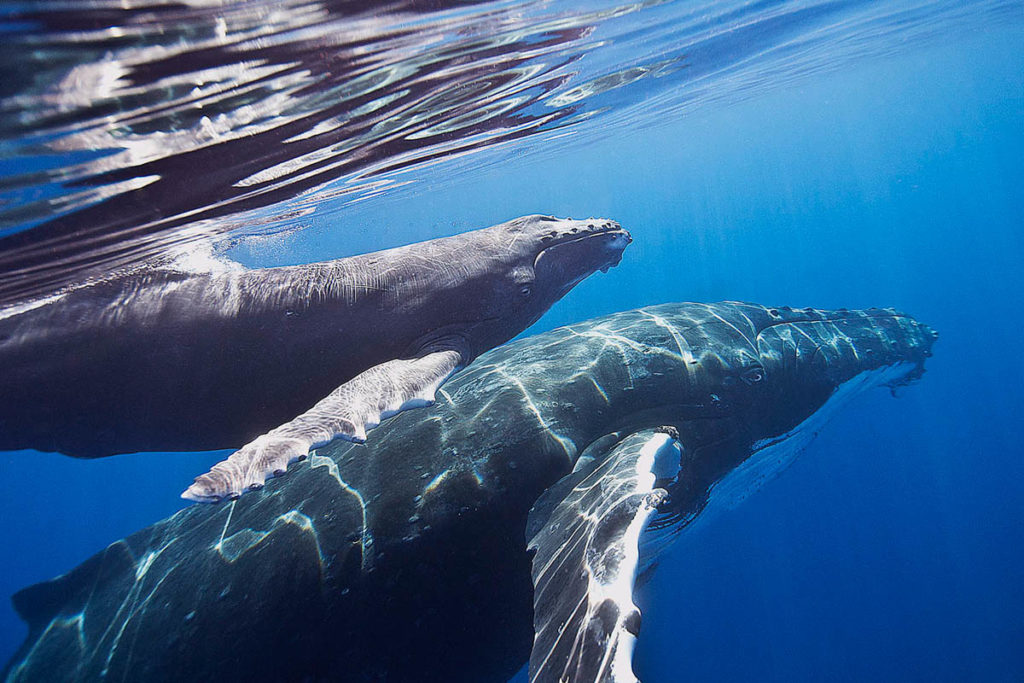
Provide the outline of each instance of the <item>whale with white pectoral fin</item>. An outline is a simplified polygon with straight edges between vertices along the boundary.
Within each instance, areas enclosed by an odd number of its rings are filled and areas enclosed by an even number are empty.
[[[164,268],[146,269],[0,312],[0,451],[30,448],[87,458],[142,451],[193,451],[245,446],[190,485],[183,498],[214,503],[259,487],[314,448],[339,438],[362,443],[368,430],[399,411],[431,404],[440,385],[480,354],[518,335],[586,276],[617,264],[631,237],[616,223],[602,219],[575,220],[533,215],[481,230],[339,260],[289,267],[197,273]]]
[[[29,637],[6,670],[7,680],[290,680],[505,682],[528,660],[533,683],[636,681],[630,662],[641,619],[632,597],[637,577],[654,569],[660,552],[681,530],[723,504],[733,504],[787,466],[833,411],[854,395],[873,386],[899,387],[920,377],[936,336],[930,328],[893,309],[827,311],[724,303],[659,305],[598,318],[509,343],[488,352],[447,384],[432,407],[394,417],[363,448],[336,440],[260,491],[222,506],[194,506],[112,545],[65,575],[19,592],[13,602],[29,626]]]

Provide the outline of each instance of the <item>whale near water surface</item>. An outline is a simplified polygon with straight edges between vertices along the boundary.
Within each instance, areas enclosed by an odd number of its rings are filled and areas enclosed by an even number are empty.
[[[577,220],[531,215],[484,229],[339,260],[287,267],[187,272],[168,266],[147,268],[0,311],[0,450],[33,449],[89,458],[141,451],[187,451],[240,448],[189,487],[182,497],[213,503],[259,487],[316,447],[338,438],[362,443],[367,431],[394,413],[432,403],[438,387],[477,356],[519,334],[585,277],[618,264],[631,238],[616,222],[600,219]]]

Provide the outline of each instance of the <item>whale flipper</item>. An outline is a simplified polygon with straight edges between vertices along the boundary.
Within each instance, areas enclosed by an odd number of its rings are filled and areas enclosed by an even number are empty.
[[[463,356],[455,350],[444,350],[407,360],[396,359],[372,367],[337,388],[305,413],[257,438],[202,475],[182,494],[182,498],[199,502],[214,502],[239,496],[243,491],[262,487],[268,477],[282,475],[290,464],[306,457],[309,451],[339,438],[358,443],[365,442],[367,432],[384,420],[404,410],[433,404],[438,388],[463,365]]]
[[[668,492],[659,486],[677,477],[682,453],[671,427],[635,433],[618,442],[604,457],[597,455],[595,464],[566,476],[542,496],[532,510],[528,524],[529,548],[536,550],[532,566],[535,638],[529,665],[531,683],[544,683],[561,681],[626,683],[637,681],[630,665],[641,614],[631,598],[640,563],[640,535]]]

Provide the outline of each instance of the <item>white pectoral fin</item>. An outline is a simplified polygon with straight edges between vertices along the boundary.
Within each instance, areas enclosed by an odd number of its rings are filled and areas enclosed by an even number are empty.
[[[437,389],[464,364],[461,354],[452,350],[434,352],[412,360],[393,360],[371,368],[340,387],[314,407],[314,411],[323,407],[324,413],[343,416],[332,436],[313,445],[317,446],[339,437],[358,442],[365,441],[367,431],[375,427],[383,420],[405,410],[431,405],[435,400]],[[354,432],[348,432],[348,424],[353,424]]]
[[[627,436],[587,468],[572,473],[546,492],[535,505],[528,524],[529,547],[536,551],[532,565],[535,639],[529,666],[531,683],[554,683],[568,680],[577,683],[635,683],[631,660],[641,616],[632,598],[640,557],[640,535],[668,492],[654,484],[664,477],[666,464],[678,472],[681,452],[675,439],[667,430],[648,430]]]
[[[237,498],[243,491],[261,488],[268,477],[283,474],[289,464],[305,457],[310,450],[340,438],[359,443],[365,441],[367,431],[375,427],[383,420],[405,410],[429,405],[434,402],[437,389],[462,365],[462,355],[452,349],[430,353],[410,360],[392,360],[370,368],[339,387],[305,413],[259,437],[242,448],[201,476],[182,494],[183,498],[200,502],[215,502],[228,498]]]

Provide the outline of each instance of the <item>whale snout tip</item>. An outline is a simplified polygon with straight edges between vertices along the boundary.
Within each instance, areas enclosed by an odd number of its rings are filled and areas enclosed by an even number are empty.
[[[540,223],[539,243],[540,253],[537,258],[546,253],[553,253],[558,250],[566,254],[577,254],[589,272],[599,271],[606,272],[620,263],[623,251],[633,242],[632,234],[616,221],[603,218],[591,218],[580,220],[568,218],[560,219],[547,216],[534,216]]]
[[[632,238],[629,232],[620,228],[612,232],[606,233],[608,241],[606,247],[613,257],[603,266],[599,269],[601,273],[606,273],[610,268],[618,266],[622,259],[623,253],[627,246],[633,242]]]
[[[620,251],[624,249],[633,242],[632,234],[617,222],[613,221],[604,221],[594,232],[599,236],[607,240],[607,246],[611,249]]]
[[[919,323],[920,328],[925,342],[926,348],[925,353],[926,357],[932,357],[932,347],[939,338],[939,332],[933,328],[931,326]]]
[[[939,332],[930,326],[915,319],[911,318],[920,345],[925,347],[925,356],[932,356],[931,351],[933,344],[939,339]]]

